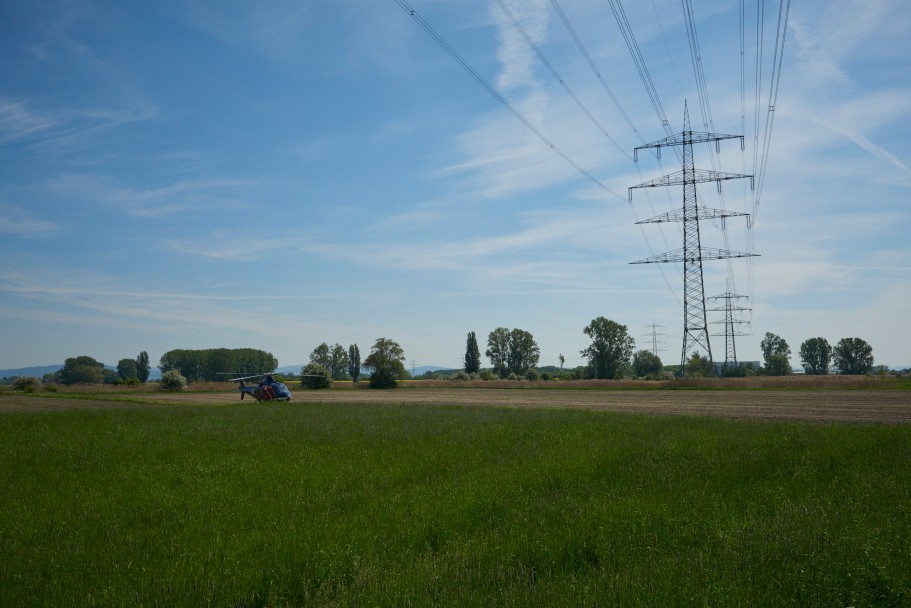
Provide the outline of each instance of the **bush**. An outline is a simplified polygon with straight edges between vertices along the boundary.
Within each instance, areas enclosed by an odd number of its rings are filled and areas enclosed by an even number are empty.
[[[39,387],[39,381],[36,377],[28,376],[18,376],[13,383],[13,390],[20,391],[33,392]]]
[[[526,379],[533,382],[538,380],[539,374],[537,370],[532,368],[527,370],[525,374]]]
[[[481,380],[485,381],[489,381],[493,380],[498,377],[489,370],[482,370],[479,375]]]
[[[160,384],[163,390],[180,391],[184,390],[187,384],[186,378],[176,370],[169,370],[162,375]]]
[[[463,371],[458,371],[453,377],[454,380],[461,381],[466,381],[470,379],[469,375],[465,372]]]
[[[141,384],[140,380],[136,377],[132,377],[125,379],[118,377],[113,380],[112,384],[119,386],[137,386]]]
[[[301,384],[302,388],[316,389],[331,388],[332,382],[331,374],[327,368],[317,363],[310,363],[303,367],[301,371]]]

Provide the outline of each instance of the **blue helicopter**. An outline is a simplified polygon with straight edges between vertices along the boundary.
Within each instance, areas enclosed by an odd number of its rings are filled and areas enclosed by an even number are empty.
[[[253,375],[240,377],[230,379],[231,382],[238,381],[239,385],[238,390],[241,396],[242,401],[247,394],[252,396],[257,402],[268,401],[290,401],[292,396],[290,391],[284,383],[277,381],[271,373]],[[249,386],[245,384],[245,380],[255,379],[256,378],[260,379],[255,385]]]

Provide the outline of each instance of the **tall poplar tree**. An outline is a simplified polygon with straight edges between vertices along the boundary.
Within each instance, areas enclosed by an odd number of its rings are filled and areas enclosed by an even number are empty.
[[[360,373],[361,361],[358,347],[355,343],[349,346],[348,354],[349,368],[349,374],[352,378],[353,382],[357,383]]]
[[[476,373],[480,371],[481,362],[481,358],[475,332],[472,331],[467,334],[466,352],[464,360],[464,367],[467,374]]]
[[[145,350],[139,353],[136,360],[137,375],[140,382],[145,383],[148,379],[150,372],[150,363],[148,354]]]

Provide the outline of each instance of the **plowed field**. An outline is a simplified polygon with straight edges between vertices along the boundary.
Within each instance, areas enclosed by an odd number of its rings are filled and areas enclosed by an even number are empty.
[[[746,419],[769,419],[820,422],[911,424],[911,391],[825,390],[667,390],[629,391],[615,390],[455,389],[439,388],[435,389],[403,389],[383,391],[364,390],[294,391],[293,401],[278,407],[297,407],[309,403],[351,403],[378,404],[389,403],[471,407],[558,408],[647,413],[659,415],[699,415]],[[141,394],[130,397],[130,402],[120,401],[113,395],[100,399],[71,399],[61,395],[50,397],[15,395],[0,396],[0,411],[45,411],[78,409],[137,408],[166,404],[186,404],[219,406],[239,404],[236,393],[188,393],[165,393]],[[246,400],[250,407],[257,407],[254,401]]]

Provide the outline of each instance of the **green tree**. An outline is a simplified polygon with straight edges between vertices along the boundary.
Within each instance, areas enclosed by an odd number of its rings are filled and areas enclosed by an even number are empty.
[[[765,363],[764,370],[765,375],[772,376],[780,376],[792,373],[791,367],[789,361],[791,350],[787,342],[780,336],[771,332],[767,332],[760,344],[761,349]]]
[[[145,383],[148,379],[151,367],[149,357],[147,351],[141,351],[136,359],[137,375],[138,378],[141,383]]]
[[[76,356],[78,357],[67,358],[63,367],[60,371],[61,383],[65,385],[84,384],[100,384],[105,380],[104,365],[93,358],[88,356]]]
[[[691,356],[686,362],[684,368],[684,375],[688,377],[709,377],[713,375],[713,365],[711,360],[706,357],[702,357],[699,353],[694,351]]]
[[[166,352],[162,356],[158,367],[163,374],[171,370],[178,370],[190,383],[202,380],[215,381],[223,378],[222,374],[226,372],[236,373],[240,375],[251,375],[271,372],[277,367],[278,361],[272,354],[265,351],[250,348],[232,349],[218,348],[214,349],[194,350],[177,349]]]
[[[332,384],[332,377],[330,371],[321,365],[314,363],[309,363],[301,369],[301,385],[305,388],[315,389],[330,388]]]
[[[601,379],[610,379],[622,377],[624,368],[628,366],[635,346],[635,341],[627,332],[627,327],[601,316],[593,320],[583,331],[593,341],[588,347],[579,353],[589,361],[589,367],[594,377]]]
[[[120,379],[125,380],[138,379],[138,373],[136,361],[137,360],[124,358],[120,360],[117,365],[117,373]]]
[[[493,372],[501,378],[505,378],[508,374],[508,362],[510,334],[509,329],[503,327],[499,327],[489,333],[485,354],[489,359],[493,368]]]
[[[531,333],[521,329],[516,328],[511,330],[509,334],[507,361],[509,372],[515,374],[520,377],[526,376],[528,371],[537,367],[539,359],[540,350]]]
[[[360,373],[361,361],[358,347],[355,343],[349,346],[348,354],[349,366],[348,370],[353,382],[357,383]]]
[[[767,332],[761,342],[760,346],[764,358],[767,362],[772,355],[782,355],[787,358],[790,358],[791,350],[787,342],[780,336],[771,332]]]
[[[833,357],[834,365],[840,374],[851,375],[863,375],[871,372],[874,365],[874,359],[871,345],[862,339],[858,338],[842,338],[833,349]]]
[[[331,353],[329,345],[325,342],[323,342],[313,349],[310,355],[310,363],[317,364],[329,370],[331,363]]]
[[[346,378],[349,371],[350,364],[349,355],[345,348],[337,343],[330,347],[327,342],[323,342],[314,349],[310,355],[310,363],[316,364],[321,366],[328,370],[333,379],[342,379]]]
[[[236,371],[235,366],[236,357],[234,353],[231,349],[223,348],[217,348],[213,349],[208,349],[199,352],[200,367],[200,373],[197,379],[204,380],[214,380],[226,373],[232,373]],[[272,371],[271,367],[270,369],[262,371]]]
[[[466,351],[464,359],[464,368],[466,373],[470,374],[480,372],[481,358],[475,332],[472,331],[467,334],[466,347]]]
[[[177,371],[186,379],[193,381],[199,378],[200,366],[198,351],[182,349],[175,349],[165,352],[160,359],[159,366],[162,376],[169,371],[173,370]]]
[[[396,341],[382,337],[377,339],[369,355],[364,362],[364,366],[372,371],[370,381],[370,388],[395,388],[398,379],[405,377],[406,373],[403,362],[405,358],[403,349]]]
[[[639,350],[633,356],[632,366],[635,374],[643,377],[654,376],[660,373],[663,369],[663,365],[659,357],[650,351],[646,350]]]
[[[343,379],[347,378],[349,365],[348,355],[346,349],[337,343],[330,348],[330,364],[328,369],[333,379]]]
[[[231,353],[233,357],[233,371],[242,372],[241,375],[251,375],[272,372],[278,365],[278,361],[271,353],[257,349],[247,348],[240,349],[232,349]]]
[[[788,357],[782,354],[773,354],[766,358],[765,365],[765,375],[770,376],[785,376],[793,373]]]
[[[808,339],[801,344],[799,354],[805,373],[809,375],[825,375],[829,373],[832,355],[832,348],[825,338],[819,337]]]

